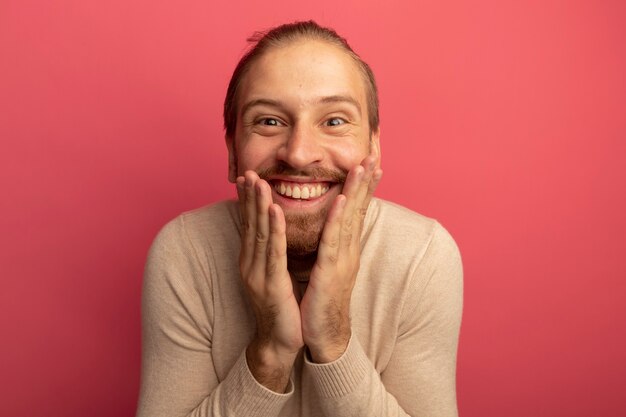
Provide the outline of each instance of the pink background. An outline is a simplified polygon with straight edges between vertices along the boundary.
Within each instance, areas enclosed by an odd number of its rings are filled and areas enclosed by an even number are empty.
[[[285,0],[255,5],[237,0],[213,4],[207,1],[87,0],[3,0],[0,5],[0,258],[2,286],[0,293],[0,416],[132,416],[139,386],[141,275],[147,249],[158,228],[179,212],[235,195],[227,176],[221,109],[228,78],[252,31],[287,21],[311,18],[336,28],[375,69],[380,88],[384,179],[377,194],[440,220],[456,237],[465,262],[465,307],[458,366],[458,393],[461,416],[626,416],[626,24],[626,7],[624,1],[376,1],[322,2],[297,6]]]

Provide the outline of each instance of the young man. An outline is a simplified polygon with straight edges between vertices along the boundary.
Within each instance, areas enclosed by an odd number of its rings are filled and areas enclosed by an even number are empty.
[[[455,242],[437,222],[390,203],[371,198],[381,177],[377,93],[372,71],[335,32],[309,21],[280,26],[255,39],[254,47],[237,65],[227,93],[224,116],[229,157],[229,179],[236,184],[239,201],[227,201],[183,214],[164,227],[153,244],[146,267],[143,297],[143,363],[138,416],[456,416],[455,374],[457,345],[462,305],[462,268]]]

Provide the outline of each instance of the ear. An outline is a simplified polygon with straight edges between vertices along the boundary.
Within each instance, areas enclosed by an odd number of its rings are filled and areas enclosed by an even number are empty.
[[[228,151],[228,179],[231,183],[235,183],[236,181],[238,171],[237,164],[237,158],[235,149],[234,138],[230,138],[226,135],[226,143]]]
[[[377,168],[379,168],[381,164],[381,160],[380,137],[380,128],[379,126],[376,130],[371,133],[371,147],[370,152],[371,154],[376,156],[377,158],[377,165],[376,163]]]

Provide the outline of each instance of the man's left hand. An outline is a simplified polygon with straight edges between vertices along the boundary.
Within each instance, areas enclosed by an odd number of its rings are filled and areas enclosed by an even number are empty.
[[[351,337],[350,316],[350,301],[360,263],[360,240],[362,227],[369,203],[382,176],[382,171],[377,165],[377,157],[370,155],[349,172],[341,194],[337,196],[328,215],[319,244],[317,260],[312,270],[308,286],[300,305],[303,338],[315,363],[327,363],[335,360],[343,354]]]

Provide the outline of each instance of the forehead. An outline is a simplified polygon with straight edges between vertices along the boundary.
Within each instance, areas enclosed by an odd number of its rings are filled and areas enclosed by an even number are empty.
[[[361,103],[361,108],[365,110],[366,95],[364,78],[358,65],[349,53],[337,46],[324,41],[314,40],[297,40],[286,45],[271,47],[251,65],[240,86],[239,99],[240,106],[247,101],[261,98],[274,98],[301,107],[317,101],[320,97],[337,96],[349,96]]]

